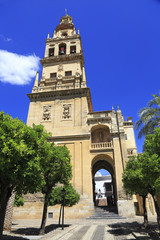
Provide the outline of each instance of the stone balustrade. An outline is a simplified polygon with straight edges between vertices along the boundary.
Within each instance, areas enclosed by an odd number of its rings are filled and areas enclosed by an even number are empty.
[[[74,80],[75,78],[75,76],[73,75],[69,76],[62,76],[62,80]],[[54,82],[60,79],[57,78],[59,77],[54,77],[52,78],[47,78],[44,80],[48,83],[49,82]]]
[[[109,112],[105,111],[107,112],[98,112],[100,113],[96,112],[90,113],[88,115],[89,118],[101,118],[108,117],[109,116]]]
[[[54,86],[49,87],[43,86],[45,87],[39,87],[35,89],[33,89],[33,92],[46,92],[51,91],[62,90],[73,89],[76,87],[72,84],[68,85],[57,85],[53,87]]]
[[[61,78],[64,80],[74,80],[75,78],[75,76],[73,75],[71,76],[65,76]]]
[[[101,142],[99,143],[91,143],[91,150],[102,149],[112,149],[113,147],[112,142]]]
[[[57,77],[53,77],[51,78],[46,78],[45,80],[46,82],[50,82],[57,81]]]

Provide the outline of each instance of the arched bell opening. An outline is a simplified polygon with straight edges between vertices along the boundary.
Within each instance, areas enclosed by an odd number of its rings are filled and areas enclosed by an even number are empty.
[[[66,44],[65,43],[61,43],[59,46],[59,55],[65,55],[66,53]]]
[[[92,162],[92,174],[93,194],[93,201],[95,206],[98,207],[103,207],[108,210],[111,211],[117,211],[116,204],[117,200],[116,187],[116,183],[115,174],[112,162],[110,157],[105,155],[100,155],[99,157],[95,157]],[[104,175],[104,171],[108,172],[107,173],[107,175],[103,176]],[[100,172],[102,176],[98,176]],[[101,185],[101,189],[100,187]]]

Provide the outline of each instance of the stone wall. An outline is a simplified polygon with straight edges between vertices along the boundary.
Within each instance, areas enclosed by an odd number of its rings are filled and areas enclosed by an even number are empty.
[[[42,219],[43,207],[43,202],[25,202],[24,206],[18,207],[14,207],[14,211],[13,215],[14,219],[37,219],[41,220]],[[68,219],[80,219],[88,217],[92,215],[93,215],[94,211],[93,200],[91,199],[81,199],[80,202],[72,207],[65,207],[64,211],[65,213],[65,218]],[[57,206],[49,206],[48,209],[48,213],[51,213],[53,216],[53,218],[58,220],[59,217],[60,205],[55,205]]]

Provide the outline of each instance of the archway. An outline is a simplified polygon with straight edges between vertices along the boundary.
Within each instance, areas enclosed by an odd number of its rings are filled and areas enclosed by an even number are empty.
[[[92,174],[93,194],[93,201],[95,206],[98,207],[105,207],[105,209],[110,210],[114,208],[114,212],[115,211],[116,203],[117,202],[116,185],[115,173],[113,165],[113,161],[111,157],[107,155],[103,154],[102,154],[95,157],[92,162]],[[107,171],[108,173],[108,175],[104,176],[96,176],[96,173],[102,170],[102,169]]]

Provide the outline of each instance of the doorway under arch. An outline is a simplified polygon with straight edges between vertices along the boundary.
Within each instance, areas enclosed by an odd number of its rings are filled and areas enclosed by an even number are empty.
[[[111,209],[116,206],[117,199],[116,188],[116,182],[114,169],[111,162],[112,162],[110,157],[105,155],[101,155],[93,159],[92,164],[92,174],[93,194],[93,201],[95,206],[98,207],[104,207],[108,209]],[[102,169],[107,171],[109,174],[105,176],[96,176],[96,173],[101,171]],[[102,185],[103,180],[104,181],[103,188],[103,190],[98,187],[98,185],[96,182],[100,181],[102,180],[101,184],[99,186]]]

